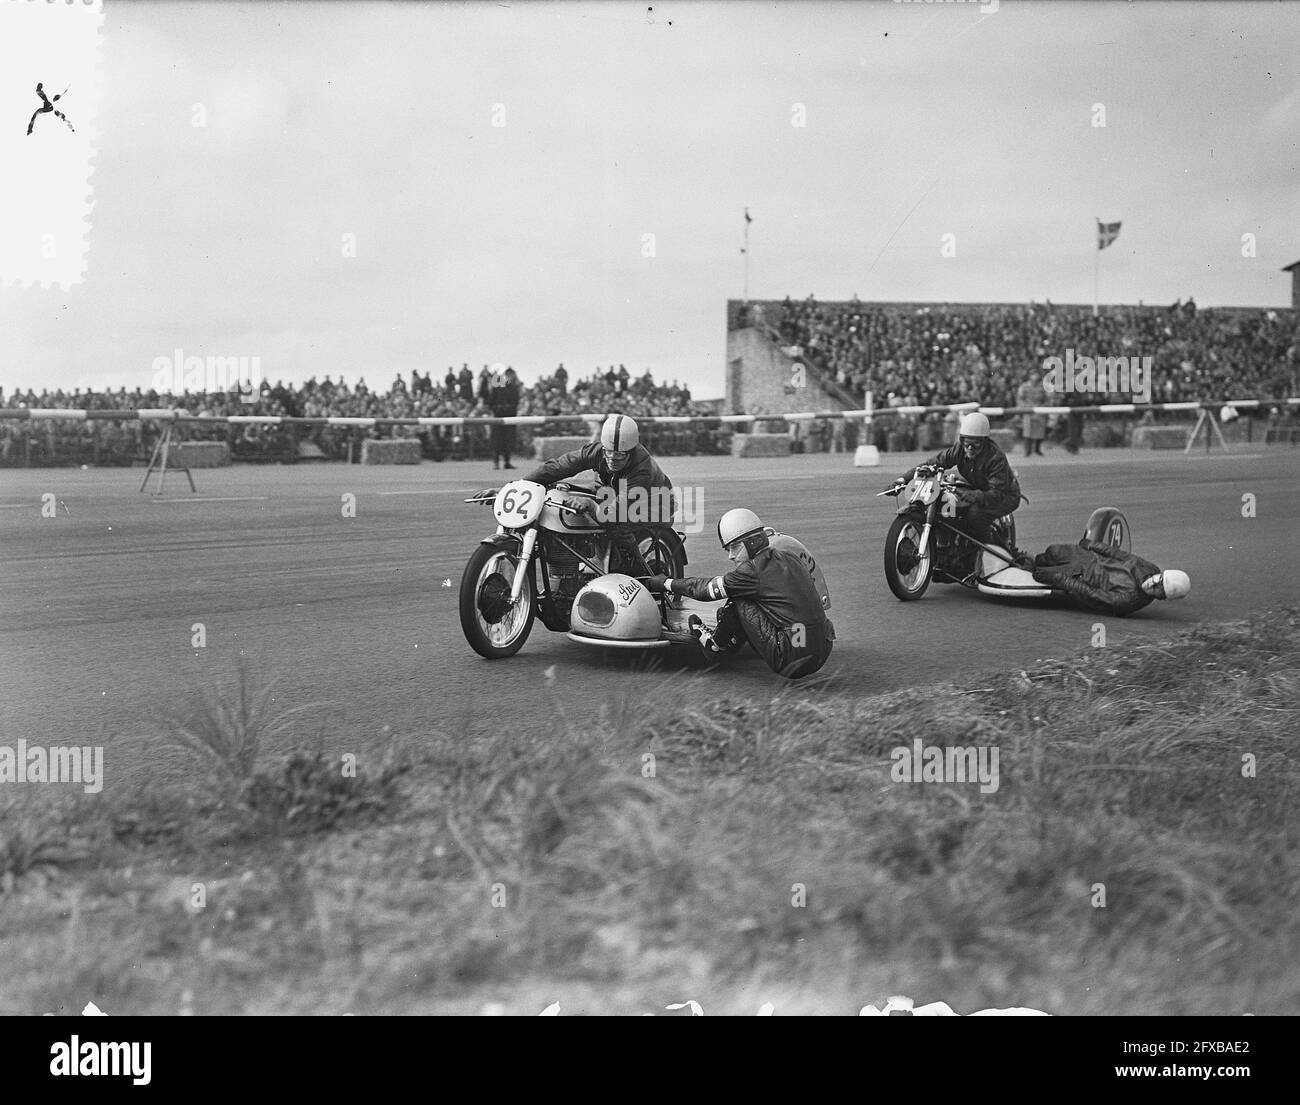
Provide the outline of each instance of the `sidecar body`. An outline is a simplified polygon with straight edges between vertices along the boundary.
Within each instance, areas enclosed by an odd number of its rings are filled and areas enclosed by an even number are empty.
[[[679,596],[665,596],[661,610],[660,601],[633,577],[612,572],[591,581],[576,596],[571,609],[569,639],[579,643],[614,648],[647,650],[695,642],[688,629],[689,616],[696,613],[710,630],[715,627],[722,601],[702,602]]]
[[[976,589],[982,594],[1005,598],[1047,598],[1057,590],[1035,580],[1032,573],[1011,563],[1012,558],[1006,550],[998,546],[989,546],[997,552],[981,551],[981,571],[976,582]],[[1094,511],[1087,522],[1083,536],[1090,541],[1112,545],[1129,552],[1131,535],[1127,519],[1117,508],[1103,507]]]

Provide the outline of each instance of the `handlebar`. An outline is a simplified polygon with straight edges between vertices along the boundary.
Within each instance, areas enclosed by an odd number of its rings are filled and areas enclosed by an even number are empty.
[[[914,478],[930,478],[942,472],[941,483],[943,487],[948,488],[966,484],[956,468],[942,469],[934,465],[918,465],[914,471]],[[901,492],[908,482],[900,477],[894,484],[880,492],[876,493],[876,497],[889,496],[895,496]]]

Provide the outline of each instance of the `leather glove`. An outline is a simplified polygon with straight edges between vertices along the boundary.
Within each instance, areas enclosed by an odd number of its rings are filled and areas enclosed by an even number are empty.
[[[482,490],[474,492],[471,497],[476,498],[483,498],[488,497],[495,498],[498,492],[499,488],[487,488]]]
[[[564,506],[573,512],[586,515],[594,520],[596,519],[596,505],[595,501],[584,497],[575,499],[566,498],[564,501]]]
[[[663,575],[654,575],[650,576],[638,577],[638,581],[649,591],[654,594],[662,594],[666,592],[667,577]]]

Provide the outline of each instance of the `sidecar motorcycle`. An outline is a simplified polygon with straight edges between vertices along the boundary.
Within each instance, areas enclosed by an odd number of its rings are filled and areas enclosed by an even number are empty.
[[[945,470],[932,465],[919,466],[911,482],[894,484],[877,494],[898,498],[898,511],[885,539],[884,572],[891,592],[901,601],[916,601],[924,595],[931,582],[960,585],[994,597],[1039,599],[1051,596],[1056,590],[1035,580],[1031,572],[1017,565],[1010,550],[1016,547],[1015,519],[1009,514],[994,521],[990,543],[980,542],[954,526],[958,509],[955,491],[967,485],[955,468]],[[1131,531],[1124,514],[1114,507],[1101,507],[1091,513],[1083,535],[1089,539],[1130,551]]]

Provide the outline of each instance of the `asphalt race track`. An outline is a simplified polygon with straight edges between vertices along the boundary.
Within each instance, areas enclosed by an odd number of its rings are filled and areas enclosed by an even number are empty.
[[[1066,655],[1088,646],[1096,616],[1027,599],[1013,606],[954,587],[933,586],[920,602],[901,604],[887,591],[880,560],[894,501],[873,495],[920,455],[886,455],[880,469],[853,469],[849,456],[796,456],[788,459],[666,458],[665,467],[676,484],[703,487],[704,525],[686,541],[693,574],[713,574],[727,567],[713,535],[719,513],[741,504],[804,541],[821,561],[831,590],[838,643],[819,687],[784,683],[749,653],[723,669],[711,669],[693,649],[662,650],[650,670],[636,658],[577,645],[537,624],[521,653],[508,661],[482,661],[464,642],[456,613],[459,575],[477,540],[494,529],[490,509],[462,504],[465,494],[501,480],[486,464],[248,466],[194,472],[199,494],[192,495],[182,474],[170,474],[164,497],[138,493],[142,470],[7,470],[0,474],[0,743],[103,743],[122,752],[148,750],[168,708],[194,690],[231,679],[240,655],[277,684],[277,704],[313,704],[304,716],[334,744],[438,728],[511,727],[523,736],[551,725],[550,694],[592,707],[631,694],[829,694],[873,693]],[[1030,501],[1018,512],[1019,544],[1030,551],[1078,537],[1092,508],[1115,504],[1130,518],[1135,550],[1164,567],[1182,567],[1194,582],[1190,598],[1107,623],[1112,645],[1293,600],[1300,516],[1300,450],[1240,447],[1237,454],[1099,452],[1013,460]],[[42,518],[41,495],[54,494],[58,516]],[[1242,517],[1246,493],[1256,496],[1257,518]],[[204,625],[206,647],[191,647],[194,623]],[[356,495],[356,517],[342,514],[347,494]]]

